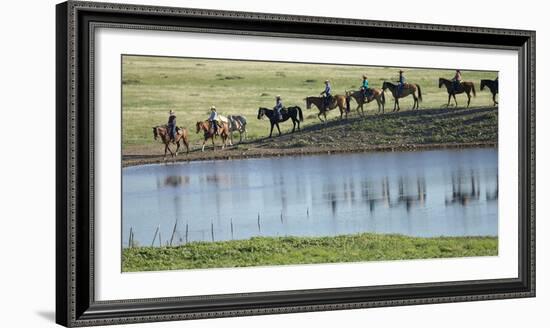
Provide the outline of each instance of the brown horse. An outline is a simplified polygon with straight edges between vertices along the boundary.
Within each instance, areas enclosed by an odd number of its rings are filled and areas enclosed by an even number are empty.
[[[381,108],[384,114],[385,99],[385,95],[383,90],[378,88],[369,88],[368,95],[365,97],[364,93],[360,90],[356,91],[346,91],[346,95],[354,99],[358,105],[356,111],[363,117],[364,113],[363,105],[369,103],[374,100],[376,100],[378,105],[378,113],[380,113]],[[359,107],[362,110],[359,113]]]
[[[304,99],[306,102],[306,108],[310,110],[312,104],[316,106],[319,110],[318,116],[321,122],[326,122],[327,118],[326,117],[326,112],[335,108],[338,107],[340,111],[340,119],[342,119],[344,112],[347,117],[349,110],[349,98],[343,95],[335,95],[331,97],[328,108],[324,108],[324,101],[325,101],[324,97],[314,96],[310,96]],[[321,115],[323,115],[325,119],[321,119]]]
[[[412,95],[414,100],[412,109],[419,109],[419,104],[422,100],[422,95],[420,86],[417,84],[413,84],[405,83],[400,90],[399,86],[390,82],[384,82],[382,88],[383,92],[384,90],[389,89],[393,96],[395,101],[393,112],[400,110],[399,102],[399,98],[403,98]]]
[[[152,127],[154,139],[156,140],[160,137],[165,146],[164,156],[164,160],[166,160],[167,151],[169,151],[172,157],[177,156],[180,148],[180,141],[186,146],[187,152],[189,154],[189,146],[188,133],[187,129],[178,127],[176,133],[175,140],[171,140],[168,127],[165,125],[160,126]],[[171,151],[169,145],[171,142],[177,145],[175,153]]]
[[[203,131],[204,133],[204,138],[202,146],[202,151],[204,152],[205,145],[209,138],[212,140],[213,150],[215,150],[215,146],[214,139],[216,135],[210,121],[200,121],[196,123],[196,133]],[[230,134],[228,125],[226,122],[222,122],[222,126],[218,128],[218,132],[222,139],[222,151],[225,147]]]
[[[455,95],[457,94],[466,93],[468,100],[467,107],[469,107],[471,99],[470,93],[473,93],[474,98],[476,95],[475,86],[473,82],[466,81],[456,84],[452,81],[444,78],[439,78],[439,87],[440,89],[444,84],[448,93],[448,102],[447,107],[451,106],[450,105],[450,100],[452,95],[455,102],[455,107],[459,106],[458,105]]]

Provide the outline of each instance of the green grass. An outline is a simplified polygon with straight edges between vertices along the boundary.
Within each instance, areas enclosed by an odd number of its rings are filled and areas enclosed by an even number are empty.
[[[498,239],[494,237],[445,237],[427,238],[409,237],[401,235],[388,235],[364,233],[353,235],[344,235],[333,237],[257,237],[246,240],[239,240],[219,242],[195,242],[175,247],[147,247],[127,248],[123,249],[123,272],[235,267],[301,264],[351,262],[464,257],[483,256],[498,256]]]
[[[286,106],[299,105],[304,110],[305,126],[320,123],[316,117],[317,109],[307,110],[303,99],[307,96],[319,94],[323,89],[323,81],[328,78],[332,81],[332,86],[335,94],[344,94],[345,90],[358,89],[363,72],[368,74],[371,86],[380,88],[384,80],[396,81],[398,68],[259,62],[131,56],[124,56],[122,64],[123,72],[122,90],[123,104],[123,147],[130,145],[145,145],[154,143],[150,127],[166,123],[168,110],[172,109],[176,111],[178,125],[186,127],[191,130],[191,141],[196,144],[201,136],[194,132],[194,123],[207,118],[211,104],[215,105],[221,115],[242,114],[248,118],[249,138],[260,138],[268,135],[268,122],[256,120],[257,107],[273,107],[275,95],[280,94]],[[421,84],[424,101],[421,104],[421,108],[440,108],[447,103],[447,95],[445,89],[439,89],[437,83],[439,77],[451,78],[454,72],[450,70],[410,68],[406,69],[407,82]],[[479,89],[479,79],[495,79],[496,72],[463,71],[464,80],[473,81]],[[477,98],[472,99],[472,107],[492,106],[490,92],[478,90]],[[407,110],[412,106],[412,96],[400,101],[402,111]],[[393,109],[393,100],[388,92],[386,108]],[[459,106],[466,106],[466,96],[458,95]],[[376,111],[376,101],[366,106],[369,111]],[[328,117],[334,118],[340,115],[334,109]],[[283,130],[288,131],[291,124],[282,124]],[[396,132],[395,127],[388,127],[386,132]],[[368,129],[369,125],[358,127]],[[356,107],[352,101],[352,110]]]

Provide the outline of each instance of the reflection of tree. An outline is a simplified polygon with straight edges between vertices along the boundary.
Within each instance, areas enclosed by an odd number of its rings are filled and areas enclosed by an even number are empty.
[[[462,172],[460,171],[452,175],[452,192],[450,198],[446,198],[445,203],[446,205],[455,204],[459,204],[464,206],[473,201],[478,201],[480,197],[479,182],[479,177],[472,171],[467,175],[462,174]]]

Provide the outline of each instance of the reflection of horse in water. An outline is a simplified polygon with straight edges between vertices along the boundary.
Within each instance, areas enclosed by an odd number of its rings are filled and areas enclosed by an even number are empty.
[[[470,202],[480,200],[479,177],[475,176],[473,172],[470,173],[469,179],[468,179],[469,183],[462,183],[462,175],[460,171],[458,174],[452,176],[452,191],[450,199],[446,198],[445,203],[447,205],[455,204],[459,204],[463,206],[468,205]]]
[[[426,198],[426,183],[424,177],[417,177],[416,182],[416,189],[414,192],[410,192],[410,185],[407,180],[402,177],[400,177],[398,181],[398,193],[397,204],[404,204],[408,213],[414,204],[424,205]]]
[[[165,178],[164,182],[164,186],[176,187],[189,184],[190,180],[190,177],[188,176],[169,176]]]

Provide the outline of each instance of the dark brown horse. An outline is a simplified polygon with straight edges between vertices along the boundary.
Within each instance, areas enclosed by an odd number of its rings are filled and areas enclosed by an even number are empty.
[[[378,88],[370,88],[366,97],[361,90],[355,91],[346,91],[346,95],[354,99],[358,105],[356,111],[363,117],[364,113],[363,105],[369,103],[374,100],[376,100],[378,105],[378,112],[379,114],[381,109],[384,114],[385,99],[385,95],[383,90]],[[359,113],[359,107],[362,110]]]
[[[188,133],[187,129],[178,127],[176,129],[176,135],[174,140],[171,140],[168,127],[164,125],[152,127],[154,139],[156,140],[160,137],[165,146],[164,156],[164,160],[166,160],[166,155],[169,150],[172,157],[177,156],[180,148],[180,143],[183,143],[186,147],[188,154],[189,152],[189,146]],[[170,143],[173,143],[177,145],[175,152],[172,152],[169,146]]]
[[[330,98],[329,104],[327,109],[324,105],[325,98],[317,96],[310,96],[305,98],[306,104],[306,109],[311,109],[311,104],[315,105],[319,110],[318,116],[321,122],[326,122],[327,118],[326,117],[326,112],[335,108],[338,107],[340,111],[340,119],[342,119],[344,112],[347,117],[349,110],[349,100],[347,96],[341,95],[335,95]],[[325,119],[321,119],[321,115],[323,115]]]
[[[196,123],[196,133],[203,131],[204,133],[204,138],[202,146],[202,151],[204,152],[205,145],[209,138],[212,140],[213,150],[215,150],[215,146],[214,139],[216,135],[210,121],[200,121]],[[225,148],[227,140],[229,137],[229,128],[228,123],[222,121],[222,126],[218,128],[218,133],[222,139],[222,150]]]
[[[412,95],[414,100],[412,109],[419,109],[419,104],[422,100],[422,95],[420,86],[417,84],[413,84],[405,83],[401,88],[397,85],[387,81],[383,83],[382,90],[384,91],[387,89],[389,89],[393,96],[395,101],[393,112],[400,110],[399,102],[399,98],[403,98]]]
[[[455,95],[458,94],[464,93],[467,95],[468,99],[467,107],[469,107],[471,101],[471,97],[470,93],[472,93],[475,98],[476,94],[474,82],[465,81],[457,84],[450,80],[443,78],[439,78],[439,87],[440,89],[444,84],[448,93],[448,102],[447,107],[451,106],[450,105],[450,100],[452,95],[455,102],[455,107],[459,106],[458,105]]]
[[[487,79],[481,80],[480,89],[480,90],[484,90],[484,87],[487,86],[492,94],[492,98],[494,103],[494,106],[498,105],[498,101],[496,100],[496,96],[498,93],[498,88],[499,90],[498,83],[498,77],[494,80],[485,80]]]
[[[270,128],[270,133],[269,138],[273,137],[272,136],[273,128],[277,127],[280,137],[281,133],[279,123],[284,122],[291,118],[293,125],[292,133],[294,133],[297,125],[299,132],[300,130],[300,122],[303,122],[303,114],[301,108],[298,106],[291,106],[282,110],[281,115],[283,119],[279,119],[275,113],[274,110],[266,108],[260,107],[258,111],[257,119],[261,119],[265,116],[269,118],[271,127]]]

